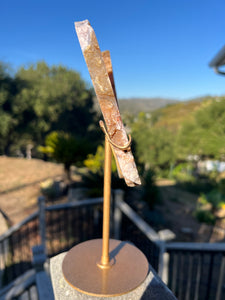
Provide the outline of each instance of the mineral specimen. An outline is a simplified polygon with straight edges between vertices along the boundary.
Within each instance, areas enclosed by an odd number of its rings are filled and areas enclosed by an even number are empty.
[[[119,148],[128,144],[128,138],[122,121],[117,102],[114,90],[111,83],[106,67],[95,33],[88,20],[85,20],[80,22],[76,22],[75,25],[76,30],[80,44],[92,81],[107,128],[108,134],[113,143],[112,148],[121,172],[128,186],[140,185],[141,183],[136,166],[130,147],[124,150]]]

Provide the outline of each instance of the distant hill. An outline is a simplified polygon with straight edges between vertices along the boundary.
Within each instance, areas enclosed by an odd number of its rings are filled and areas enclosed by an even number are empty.
[[[127,113],[135,115],[142,111],[145,112],[151,112],[151,117],[155,127],[165,127],[173,131],[173,132],[177,131],[185,120],[191,120],[195,111],[201,108],[208,103],[212,101],[220,99],[224,99],[224,96],[216,97],[208,96],[204,96],[184,101],[180,101],[176,100],[161,98],[153,98],[145,99],[141,98],[123,99],[119,100],[119,106],[122,113]]]
[[[128,99],[120,99],[118,100],[121,113],[137,114],[142,111],[146,112],[153,111],[160,108],[179,102],[178,100],[169,99],[161,98],[130,98]]]
[[[152,112],[152,118],[154,121],[154,126],[159,127],[165,127],[173,131],[175,131],[180,128],[180,127],[184,121],[189,121],[193,118],[193,114],[198,110],[208,105],[213,101],[217,101],[220,99],[224,99],[224,96],[215,96],[217,97],[209,96],[203,96],[205,97],[200,97],[192,99],[185,101],[180,101],[176,103],[160,108]]]
[[[154,111],[152,114],[152,118],[154,119],[154,123],[156,127],[165,127],[174,131],[175,131],[180,128],[180,127],[185,120],[191,120],[192,117],[194,112],[202,107],[206,102],[211,101],[211,99],[206,98],[202,98],[201,101],[198,97],[198,99],[187,101],[181,101],[177,103],[164,107]]]

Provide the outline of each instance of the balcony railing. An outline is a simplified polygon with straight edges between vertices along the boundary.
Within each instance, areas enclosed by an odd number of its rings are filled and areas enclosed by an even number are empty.
[[[38,212],[36,212],[18,224],[10,228],[7,232],[0,236],[0,287],[4,286],[19,276],[24,273],[32,267],[31,260],[32,262],[32,257],[31,248],[36,245],[40,243],[39,227],[39,223]]]
[[[159,235],[123,200],[123,194],[119,191],[115,191],[111,223],[111,236],[115,238],[131,242],[144,252],[150,263],[177,297],[180,300],[204,300],[208,299],[219,300],[225,299],[225,243],[216,244],[200,243],[202,244],[190,243],[182,243],[166,242],[160,239]],[[41,243],[45,246],[45,251],[48,257],[53,256],[61,252],[66,251],[76,244],[89,239],[100,238],[102,234],[102,198],[84,200],[75,202],[46,206],[42,196],[39,200],[39,211],[34,214],[16,226],[13,227],[0,237],[0,253],[1,281],[2,285],[9,283],[14,279],[33,267],[31,263],[32,258],[31,247]]]

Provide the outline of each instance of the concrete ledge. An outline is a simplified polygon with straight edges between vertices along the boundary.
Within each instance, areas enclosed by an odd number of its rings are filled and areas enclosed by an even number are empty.
[[[113,297],[100,297],[90,296],[79,292],[71,287],[65,280],[62,273],[62,262],[67,252],[64,252],[50,259],[50,270],[53,287],[55,298],[57,300],[68,300],[73,299],[92,300],[100,300],[104,299],[115,300],[149,300],[147,299],[156,300],[175,300],[176,298],[168,288],[155,273],[155,272],[150,265],[150,271],[147,277],[143,283],[137,288],[131,292],[128,293],[121,296]]]

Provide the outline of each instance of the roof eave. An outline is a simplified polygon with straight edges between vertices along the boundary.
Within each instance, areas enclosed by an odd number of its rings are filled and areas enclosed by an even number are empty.
[[[209,65],[209,66],[217,70],[218,72],[218,67],[223,66],[221,65],[225,65],[225,45],[210,62]]]

